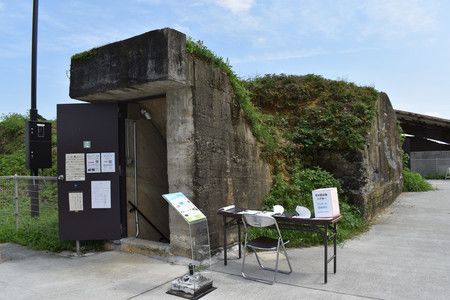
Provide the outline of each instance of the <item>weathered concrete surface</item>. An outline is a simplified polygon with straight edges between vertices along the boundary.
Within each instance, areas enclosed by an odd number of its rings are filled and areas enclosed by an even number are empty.
[[[141,35],[93,49],[78,58],[72,58],[71,63],[70,98],[91,101],[106,101],[127,100],[163,94],[169,89],[185,85],[185,48],[186,42],[185,35],[173,29],[166,28],[148,32]]]
[[[270,190],[272,181],[269,166],[261,159],[259,146],[250,129],[238,104],[229,80],[227,76],[221,69],[194,57],[188,55],[188,61],[192,69],[193,108],[195,153],[193,181],[194,202],[208,217],[212,249],[216,248],[220,243],[222,235],[222,218],[217,215],[217,210],[221,207],[232,204],[242,207],[254,208],[260,206],[262,201]]]
[[[381,93],[377,103],[377,114],[374,120],[371,128],[367,135],[364,149],[350,153],[322,153],[320,163],[323,168],[331,172],[342,181],[344,186],[350,193],[350,201],[357,205],[368,220],[373,217],[381,210],[391,204],[402,191],[402,154],[397,123],[396,116],[389,99],[385,93]]]
[[[222,238],[221,219],[217,214],[217,209],[230,204],[234,204],[245,207],[259,207],[265,196],[269,191],[272,183],[269,166],[261,160],[259,147],[237,103],[227,75],[223,71],[209,63],[188,55],[186,65],[186,78],[189,86],[167,91],[167,131],[168,179],[170,192],[182,192],[195,203],[208,218],[212,249],[218,248]],[[190,246],[189,227],[174,209],[169,209],[172,252],[181,255],[190,255]]]
[[[387,209],[382,213],[368,232],[357,238],[346,242],[338,248],[338,267],[336,275],[330,272],[328,284],[323,285],[323,247],[287,250],[294,270],[290,275],[279,275],[276,283],[271,286],[243,279],[240,275],[241,260],[230,260],[226,268],[220,260],[207,272],[218,289],[201,299],[402,299],[448,299],[450,292],[450,258],[447,253],[450,248],[450,181],[432,181],[440,190],[423,193],[404,193]],[[170,280],[185,273],[187,262],[174,259],[175,265],[139,255],[114,252],[97,253],[88,257],[74,258],[33,251],[9,244],[0,244],[0,299],[128,299],[134,297],[138,299],[177,299],[164,293],[169,289]],[[249,256],[249,264],[255,263],[254,256]]]
[[[169,192],[182,192],[190,199],[194,201],[194,173],[193,171],[194,167],[195,151],[194,138],[193,101],[191,88],[181,88],[167,92],[167,143],[168,167],[167,171],[168,175]],[[169,220],[171,247],[180,255],[191,256],[189,247],[190,243],[189,229],[187,223],[174,208],[169,207]]]

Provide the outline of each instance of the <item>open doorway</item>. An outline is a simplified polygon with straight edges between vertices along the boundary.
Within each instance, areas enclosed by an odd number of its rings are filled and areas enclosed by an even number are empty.
[[[166,127],[167,117],[165,97],[128,103],[125,135],[126,141],[126,168],[127,222],[128,236],[149,240],[169,243],[170,238],[168,205],[164,200],[161,195],[169,192],[167,172],[167,156]]]

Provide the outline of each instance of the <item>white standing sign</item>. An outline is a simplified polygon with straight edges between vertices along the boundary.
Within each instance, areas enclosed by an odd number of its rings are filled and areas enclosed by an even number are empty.
[[[111,207],[111,181],[91,181],[91,203],[92,209],[112,208]]]
[[[332,218],[340,215],[339,203],[338,196],[337,188],[323,188],[321,189],[313,190],[312,193],[314,209],[315,217],[318,218]]]

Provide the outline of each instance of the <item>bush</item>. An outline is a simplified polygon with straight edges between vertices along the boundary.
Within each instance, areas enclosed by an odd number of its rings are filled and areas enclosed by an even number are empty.
[[[340,182],[336,179],[328,172],[319,168],[309,169],[303,169],[296,167],[293,172],[290,183],[280,176],[276,176],[271,191],[261,207],[265,210],[272,210],[273,206],[277,204],[282,205],[286,211],[294,212],[297,205],[308,207],[311,211],[313,210],[312,191],[319,188],[330,187],[337,187],[339,193],[340,203],[340,209],[343,219],[338,223],[339,229],[338,241],[341,242],[358,234],[364,231],[368,228],[368,224],[364,219],[359,210],[348,203]],[[283,230],[283,239],[291,241],[288,245],[292,247],[317,245],[323,243],[322,236],[316,233],[309,233],[287,230]],[[265,234],[276,238],[276,233],[271,229],[258,229],[252,228],[250,235],[255,237],[261,234]]]
[[[419,173],[413,172],[407,168],[404,168],[403,173],[403,182],[404,180],[403,191],[406,192],[421,192],[433,190],[433,189],[432,185],[423,178]]]

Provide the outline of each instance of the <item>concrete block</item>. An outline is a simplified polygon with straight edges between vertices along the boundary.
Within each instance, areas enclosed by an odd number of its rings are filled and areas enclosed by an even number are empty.
[[[151,31],[131,38],[113,43],[81,53],[72,57],[71,64],[70,97],[86,101],[127,100],[163,94],[168,90],[182,86],[186,84],[186,71],[185,67],[186,55],[185,47],[186,41],[185,35],[173,29],[166,28],[164,29]]]

